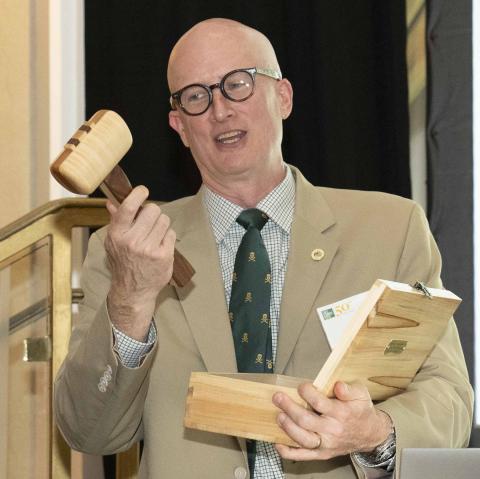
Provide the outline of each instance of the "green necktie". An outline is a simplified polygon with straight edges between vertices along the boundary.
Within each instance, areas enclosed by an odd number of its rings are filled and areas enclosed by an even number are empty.
[[[270,317],[271,275],[270,261],[260,231],[268,220],[268,216],[256,208],[244,210],[236,221],[246,229],[236,255],[229,308],[229,314],[232,328],[238,371],[253,373],[273,373],[272,343]],[[247,441],[248,460],[252,479],[254,469],[256,446],[255,441]]]

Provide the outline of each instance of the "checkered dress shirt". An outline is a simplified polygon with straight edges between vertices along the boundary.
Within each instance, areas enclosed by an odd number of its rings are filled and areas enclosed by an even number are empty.
[[[273,359],[275,364],[281,301],[289,248],[290,232],[293,217],[295,197],[295,183],[290,169],[286,167],[286,174],[284,180],[255,206],[260,210],[268,215],[269,219],[260,232],[268,253],[271,265],[272,278],[270,309]],[[234,266],[236,253],[245,232],[244,228],[235,221],[243,208],[214,193],[207,188],[203,186],[205,202],[217,246],[224,285],[226,305],[229,304]],[[273,445],[274,444],[258,441],[254,475],[254,479],[283,479],[281,460]]]

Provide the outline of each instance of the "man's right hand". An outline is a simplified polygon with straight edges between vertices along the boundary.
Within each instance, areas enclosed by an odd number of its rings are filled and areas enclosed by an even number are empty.
[[[126,198],[118,208],[109,201],[107,205],[111,220],[105,240],[105,247],[110,271],[112,276],[111,287],[107,298],[107,302],[110,318],[115,327],[130,337],[143,342],[148,333],[155,307],[156,296],[170,280],[172,275],[174,251],[176,236],[174,231],[169,228],[170,221],[157,205],[150,203],[141,207],[149,193],[145,186],[137,186]]]

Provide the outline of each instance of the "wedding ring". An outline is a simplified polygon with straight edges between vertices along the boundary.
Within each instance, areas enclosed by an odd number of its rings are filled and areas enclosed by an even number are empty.
[[[317,436],[318,442],[316,446],[311,449],[317,449],[321,448],[322,444],[322,440],[321,436],[317,434]]]

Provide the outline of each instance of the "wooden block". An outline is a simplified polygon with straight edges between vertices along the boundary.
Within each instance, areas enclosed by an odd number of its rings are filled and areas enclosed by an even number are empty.
[[[377,280],[348,324],[342,337],[319,372],[313,383],[321,392],[333,397],[333,387],[337,381],[352,382],[361,382],[367,387],[373,400],[382,400],[401,392],[408,386],[444,331],[447,323],[460,303],[461,299],[447,290],[430,289],[431,298],[405,284],[382,280]],[[184,423],[186,427],[293,446],[297,445],[277,426],[276,420],[279,410],[272,404],[272,396],[277,391],[283,391],[304,408],[308,407],[298,394],[296,389],[298,385],[309,380],[279,375],[261,374],[240,374],[198,373],[191,373]]]
[[[286,435],[276,422],[276,418],[280,410],[272,402],[272,397],[275,392],[280,391],[284,392],[300,405],[307,407],[305,402],[301,399],[297,392],[297,386],[308,380],[273,374],[249,374],[245,373],[231,374],[220,374],[195,372],[191,374],[187,399],[184,423],[186,427],[277,443],[298,446],[295,442]]]
[[[409,384],[445,329],[446,325],[461,301],[457,296],[447,290],[431,289],[431,298],[405,284],[381,280],[376,280],[367,297],[348,325],[347,330],[328,358],[314,381],[316,387],[329,396],[333,396],[333,386],[338,381],[344,381],[348,383],[355,381],[363,383],[369,390],[372,400],[383,400],[404,390]]]

